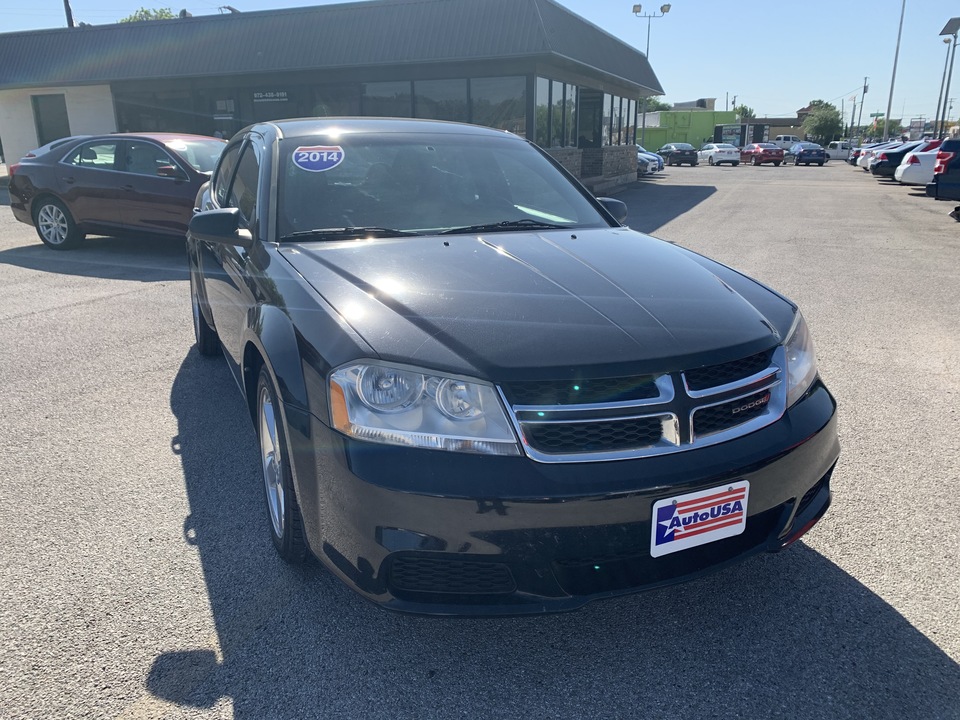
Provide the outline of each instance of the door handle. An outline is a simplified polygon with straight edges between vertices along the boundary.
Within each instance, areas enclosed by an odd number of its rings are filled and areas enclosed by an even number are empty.
[[[72,184],[76,181],[73,177],[65,177],[61,179],[63,180],[63,182],[67,184]]]
[[[131,192],[135,190],[135,188],[132,184],[129,184],[122,186],[122,190],[123,189],[128,192]]]

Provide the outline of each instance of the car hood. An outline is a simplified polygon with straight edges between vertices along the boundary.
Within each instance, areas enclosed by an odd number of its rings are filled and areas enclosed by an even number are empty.
[[[737,275],[749,288],[743,295],[711,268],[711,262],[669,244],[624,228],[441,236],[284,244],[279,251],[336,312],[360,335],[380,358],[498,380],[538,377],[554,368],[557,373],[588,372],[597,376],[669,371],[728,361],[771,347],[782,340],[776,326],[745,295],[782,309],[789,304],[774,293]]]

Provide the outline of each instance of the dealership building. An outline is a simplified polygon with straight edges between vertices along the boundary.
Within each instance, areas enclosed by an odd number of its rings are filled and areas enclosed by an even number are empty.
[[[635,130],[639,98],[664,92],[645,55],[551,0],[375,0],[282,10],[224,14],[174,19],[0,34],[0,133],[8,163],[33,148],[63,136],[121,131],[176,131],[228,137],[249,123],[265,120],[309,116],[398,116],[468,122],[507,130],[536,141],[596,192],[636,179]]]

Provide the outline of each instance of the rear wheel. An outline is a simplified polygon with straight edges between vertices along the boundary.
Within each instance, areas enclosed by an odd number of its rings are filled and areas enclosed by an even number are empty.
[[[755,166],[759,166],[761,163],[758,157],[754,155],[753,160],[753,165]]]
[[[777,167],[779,167],[781,165],[781,161],[774,161],[773,164]]]
[[[36,205],[34,211],[34,222],[38,235],[44,244],[53,249],[60,250],[72,249],[84,239],[84,233],[80,232],[70,213],[60,201],[54,198],[48,197],[40,200]]]
[[[824,164],[823,162],[819,162],[818,164],[817,162],[818,166],[822,167]]]
[[[735,161],[731,164],[735,167],[737,167],[740,163],[739,161]]]
[[[266,367],[261,367],[257,389],[257,426],[269,529],[276,550],[285,561],[294,564],[302,562],[306,556],[307,547],[303,527],[303,523],[293,484],[289,459],[287,455],[286,432],[276,390]]]

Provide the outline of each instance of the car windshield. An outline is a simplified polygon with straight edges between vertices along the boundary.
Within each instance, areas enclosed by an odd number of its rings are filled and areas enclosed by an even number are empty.
[[[756,146],[760,148],[773,149],[778,149],[778,146],[772,143],[761,143]]]
[[[199,172],[212,173],[226,142],[218,139],[188,138],[177,138],[164,143],[167,148],[175,152],[186,162]]]
[[[338,238],[371,232],[379,236],[449,232],[494,232],[520,229],[608,227],[608,223],[587,198],[534,147],[513,137],[476,136],[464,134],[424,134],[391,133],[345,135],[335,138],[314,136],[284,139],[279,146],[278,231],[281,240],[314,235],[321,238]]]
[[[719,149],[735,149],[735,146],[734,146],[730,144],[717,144],[715,147]]]
[[[679,150],[690,150],[694,149],[692,145],[687,143],[677,143],[672,147]]]

